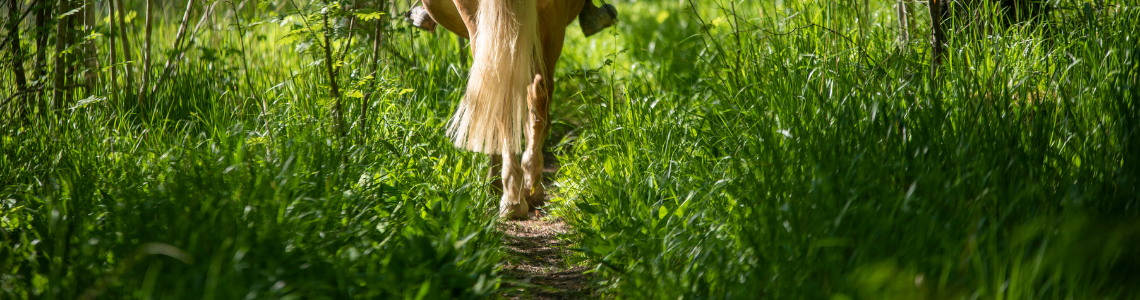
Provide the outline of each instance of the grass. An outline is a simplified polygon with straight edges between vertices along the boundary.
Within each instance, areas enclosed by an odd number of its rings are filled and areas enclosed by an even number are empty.
[[[1123,5],[1056,10],[1047,25],[981,28],[955,25],[945,65],[932,77],[926,38],[899,45],[890,2],[871,1],[867,12],[842,3],[722,1],[650,1],[614,2],[621,14],[617,27],[587,39],[571,24],[559,72],[550,148],[561,157],[553,212],[577,229],[578,262],[592,267],[597,291],[606,298],[947,299],[1134,299],[1140,282],[1139,238],[1140,117],[1136,8]],[[221,1],[217,18],[197,38],[178,74],[159,88],[149,106],[138,106],[123,86],[105,80],[67,100],[68,108],[19,120],[7,104],[0,136],[0,298],[298,298],[495,298],[500,286],[501,238],[484,177],[486,157],[453,149],[442,129],[462,91],[465,72],[454,35],[420,33],[392,20],[381,70],[372,70],[370,37],[359,33],[349,45],[344,23],[334,22],[333,50],[348,50],[338,64],[346,117],[346,137],[337,137],[320,44],[305,31],[321,32],[312,3],[296,14],[260,6],[240,15]],[[178,21],[163,19],[156,28],[155,45],[172,45]],[[15,84],[5,63],[4,91]],[[107,53],[105,37],[97,38],[100,53]],[[157,50],[155,62],[165,62],[167,53]],[[25,53],[36,44],[25,36]]]
[[[906,299],[976,299],[1133,298],[1137,293],[1137,207],[1138,149],[1137,96],[1136,25],[1121,21],[1138,15],[1134,7],[1115,10],[1112,17],[1087,22],[1081,15],[1058,13],[1050,33],[1027,24],[989,33],[964,26],[950,43],[949,61],[934,78],[928,73],[926,45],[919,41],[897,48],[888,3],[873,3],[874,24],[861,32],[856,11],[844,11],[825,4],[787,2],[775,4],[719,1],[697,10],[669,3],[631,4],[645,8],[639,24],[622,24],[617,35],[627,37],[616,60],[632,62],[607,69],[617,79],[605,83],[615,97],[602,92],[598,105],[580,105],[586,120],[575,142],[567,145],[559,184],[567,207],[560,211],[578,230],[583,255],[602,276],[597,285],[617,298],[647,299],[710,298]],[[689,21],[669,24],[670,41],[686,41],[661,56],[650,54],[654,40],[637,28],[653,27],[653,15],[685,16]],[[641,74],[642,63],[662,73]]]
[[[332,128],[327,79],[313,60],[284,40],[291,27],[265,23],[247,28],[248,34],[241,37],[232,18],[202,32],[180,73],[154,95],[154,106],[138,107],[126,92],[105,84],[79,97],[97,99],[18,126],[5,126],[0,176],[3,186],[0,298],[192,298],[215,299],[266,298],[477,298],[493,295],[498,285],[499,240],[480,169],[485,159],[453,149],[442,133],[442,125],[451,108],[446,99],[458,97],[462,78],[453,70],[457,55],[445,60],[417,59],[416,65],[401,65],[395,60],[369,80],[363,73],[368,69],[366,48],[354,48],[340,79],[348,92],[375,85],[369,102],[349,95],[346,115],[358,116],[363,104],[372,112],[367,119],[355,119],[348,139],[337,139]],[[156,41],[171,45],[177,23],[169,22],[156,31]],[[416,43],[444,48],[452,44],[421,37]],[[411,41],[393,39],[399,52],[410,53]]]

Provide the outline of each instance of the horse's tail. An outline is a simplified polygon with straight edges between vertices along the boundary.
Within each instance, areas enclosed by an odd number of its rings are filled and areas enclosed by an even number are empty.
[[[527,87],[543,65],[539,39],[537,9],[535,0],[480,0],[475,20],[476,25],[472,35],[472,49],[473,62],[465,96],[459,105],[449,124],[448,134],[457,147],[490,154],[502,154],[505,149],[521,154],[521,146],[528,114],[527,107]]]

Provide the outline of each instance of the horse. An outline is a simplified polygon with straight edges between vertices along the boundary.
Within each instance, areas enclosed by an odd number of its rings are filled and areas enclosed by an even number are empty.
[[[470,40],[470,51],[473,59],[465,94],[448,124],[447,134],[456,147],[491,155],[491,166],[488,174],[500,199],[498,215],[506,219],[529,219],[532,208],[541,205],[546,197],[542,183],[544,158],[542,151],[550,127],[549,110],[554,88],[554,70],[562,50],[567,26],[577,17],[584,34],[590,36],[613,24],[617,16],[616,8],[608,4],[597,7],[589,0],[423,0],[423,5],[412,9],[404,16],[416,26],[433,32],[437,24],[461,37]],[[501,179],[493,179],[497,172]]]

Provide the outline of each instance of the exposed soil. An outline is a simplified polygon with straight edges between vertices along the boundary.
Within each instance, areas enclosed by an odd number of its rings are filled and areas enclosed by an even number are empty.
[[[503,270],[509,279],[517,282],[508,284],[503,298],[514,299],[583,299],[591,294],[586,288],[589,280],[584,273],[588,267],[569,265],[566,258],[570,255],[569,244],[558,239],[558,235],[569,233],[570,229],[562,220],[552,219],[545,220],[511,221],[503,224],[501,228],[505,234],[508,260]]]
[[[571,234],[573,229],[561,220],[550,216],[537,217],[532,215],[532,220],[520,221],[506,221],[500,225],[500,229],[504,234],[507,258],[503,269],[508,281],[505,285],[503,297],[509,299],[586,299],[593,293],[588,287],[590,280],[584,272],[589,268],[585,266],[574,266],[566,259],[571,256],[571,243],[561,240],[559,236]],[[549,184],[559,168],[556,157],[549,153],[544,153],[544,181]],[[551,192],[548,188],[546,196],[549,200]]]

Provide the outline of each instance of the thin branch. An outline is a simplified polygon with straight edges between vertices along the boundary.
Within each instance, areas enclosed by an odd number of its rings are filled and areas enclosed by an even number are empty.
[[[242,64],[247,76],[243,76],[252,96],[253,96],[254,100],[263,104],[263,113],[268,110],[266,103],[262,102],[250,80],[248,60],[246,57],[247,53],[244,41],[245,34],[243,25],[241,22],[241,15],[240,11],[241,7],[234,8],[234,3],[230,1],[231,8],[234,9],[235,26],[236,26],[238,30],[239,44],[241,48],[241,54]]]
[[[343,61],[347,54],[347,53],[351,47],[354,36],[354,32],[355,20],[356,20],[355,15],[350,12],[348,18],[349,18],[348,35],[348,40],[344,48],[342,51],[338,61]],[[355,1],[353,9],[355,9]]]
[[[413,64],[410,59],[404,57],[395,49],[390,45],[384,45],[383,48],[385,50],[392,54],[395,57],[407,65],[413,65]]]
[[[794,28],[786,32],[775,32],[763,29],[754,29],[770,35],[782,36],[794,33],[800,30],[814,27],[825,30],[842,38],[855,47],[858,53],[878,68],[882,68],[878,61],[871,57],[866,50],[862,48],[859,44],[849,37],[835,30],[815,23],[810,21],[805,21],[809,24]]]
[[[322,47],[327,47],[328,45],[321,44],[321,40],[314,35],[313,30],[308,22],[308,20],[307,16],[302,15],[301,18],[302,22],[304,23],[307,30],[308,34],[312,35],[311,37]],[[293,0],[289,0],[289,3],[293,5],[294,7],[298,9],[298,13],[299,12],[301,7],[295,4]]]
[[[186,29],[194,1],[190,0],[187,4],[186,10],[182,19],[182,23],[176,36],[173,55],[168,58],[158,79],[153,86],[152,93],[154,93],[170,75],[176,65],[183,55],[185,51],[186,46],[184,45]],[[189,40],[193,40],[199,30],[213,10],[215,3],[209,6],[201,17],[190,36]]]
[[[27,9],[23,12],[19,18],[15,23],[21,23],[29,15],[32,10],[32,8],[38,5],[39,0],[33,0],[32,4],[29,4]],[[4,52],[6,45],[10,42],[13,37],[9,34],[0,44],[0,52]],[[18,0],[8,0],[15,2]]]
[[[30,88],[23,91],[17,92],[10,95],[2,101],[0,101],[0,107],[7,105],[12,101],[18,97],[25,94],[29,94],[38,93],[42,91],[44,87],[42,86],[35,86],[34,88]],[[59,89],[66,90],[71,90],[85,86],[77,84],[73,84],[71,85],[66,85],[59,87]]]
[[[376,84],[379,80],[379,63],[380,59],[379,55],[379,51],[381,47],[383,38],[383,31],[386,15],[382,14],[377,19],[375,31],[373,36],[372,51],[372,71],[373,77],[366,95],[361,98],[362,103],[358,120],[360,124],[361,132],[367,133],[369,102],[368,102],[374,92]],[[378,0],[379,4],[379,10],[386,13],[387,11],[386,0]]]

